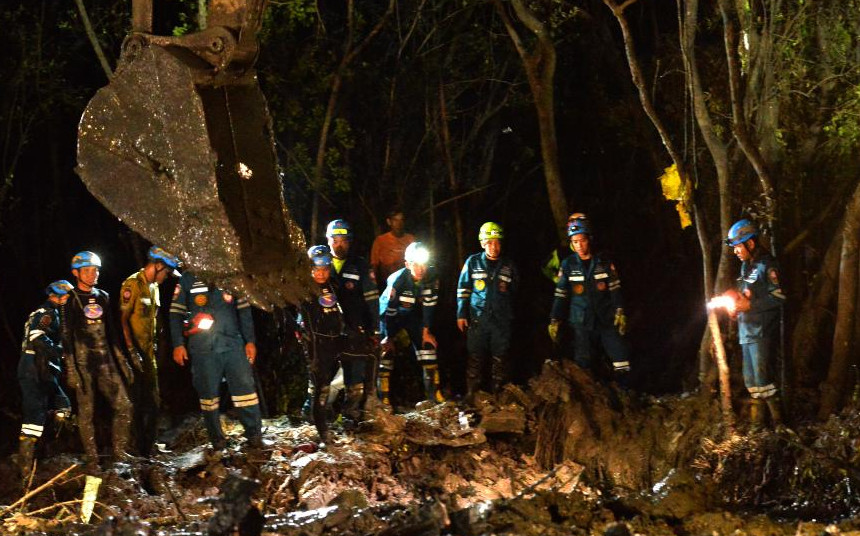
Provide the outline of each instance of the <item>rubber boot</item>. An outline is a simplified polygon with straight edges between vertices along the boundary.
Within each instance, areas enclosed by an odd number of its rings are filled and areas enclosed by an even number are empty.
[[[391,372],[384,370],[379,372],[378,390],[378,394],[381,402],[384,406],[389,407],[391,406],[390,397],[390,382]]]
[[[466,377],[466,386],[467,388],[465,400],[466,404],[470,406],[474,406],[474,399],[475,395],[480,388],[481,382],[481,357],[477,355],[471,354],[467,356]]]
[[[438,369],[438,364],[423,365],[423,381],[426,399],[432,402],[437,403],[445,402],[445,399],[441,393],[440,388],[440,381]]]
[[[19,437],[18,463],[20,471],[22,482],[26,483],[32,470],[35,456],[35,450],[37,438],[23,435]]]
[[[364,395],[364,383],[357,383],[346,388],[346,395],[344,403],[343,415],[345,419],[345,427],[347,420],[352,421],[349,425],[356,425],[362,418],[362,411]]]
[[[754,398],[750,400],[750,432],[758,432],[763,428],[765,416],[764,411],[765,402],[760,399]]]
[[[304,420],[309,423],[312,422],[312,411],[314,390],[313,385],[311,380],[309,378],[308,382],[306,398],[303,404],[301,411],[301,415]]]
[[[779,396],[773,396],[766,399],[767,406],[769,410],[770,414],[771,424],[773,428],[777,428],[783,424],[781,412],[781,401]]]
[[[505,356],[492,356],[491,370],[492,394],[497,395],[501,392],[503,387],[507,380],[508,375],[507,366],[507,360]]]
[[[330,389],[329,385],[321,388],[316,392],[313,399],[312,412],[314,423],[319,435],[321,442],[326,443],[329,436],[328,431],[328,425],[326,411],[326,402],[329,396]]]

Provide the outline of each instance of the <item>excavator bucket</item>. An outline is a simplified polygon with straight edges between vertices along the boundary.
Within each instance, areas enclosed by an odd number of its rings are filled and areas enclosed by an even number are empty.
[[[298,301],[308,294],[308,265],[302,232],[289,216],[278,171],[269,112],[254,71],[247,65],[229,63],[238,56],[236,33],[217,26],[195,36],[178,39],[135,33],[127,37],[117,69],[108,86],[99,90],[87,106],[79,126],[77,172],[94,196],[122,221],[154,243],[178,255],[200,279],[247,297],[254,305],[265,309]]]

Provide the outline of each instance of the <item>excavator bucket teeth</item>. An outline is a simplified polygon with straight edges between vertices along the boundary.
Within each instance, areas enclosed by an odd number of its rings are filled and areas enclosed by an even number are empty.
[[[79,126],[77,172],[92,193],[116,216],[147,239],[180,256],[184,262],[201,279],[245,296],[261,309],[296,302],[308,294],[308,266],[302,232],[289,217],[277,168],[270,118],[266,103],[253,72],[221,85],[195,85],[193,69],[181,57],[158,45],[148,45],[124,55],[110,84],[98,91],[86,108]]]

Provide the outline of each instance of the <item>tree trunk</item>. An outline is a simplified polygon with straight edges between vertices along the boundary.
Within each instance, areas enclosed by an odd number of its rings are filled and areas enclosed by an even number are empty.
[[[839,271],[839,285],[836,323],[833,341],[833,352],[826,381],[822,385],[822,398],[818,415],[819,419],[825,419],[835,410],[839,409],[843,399],[851,358],[850,351],[852,347],[854,334],[854,316],[857,303],[858,263],[860,259],[858,252],[858,232],[860,232],[860,185],[859,183],[846,209],[842,230],[842,244]]]
[[[355,59],[382,29],[393,11],[395,0],[390,0],[387,10],[366,37],[357,47],[353,48],[354,26],[354,0],[347,0],[347,34],[344,44],[343,56],[335,72],[332,76],[331,90],[320,134],[315,161],[312,186],[314,190],[311,213],[310,234],[309,239],[312,243],[316,240],[318,229],[320,194],[323,184],[325,169],[325,156],[328,146],[328,138],[335,114],[343,79],[349,66]]]
[[[833,314],[831,308],[838,289],[837,283],[839,275],[840,253],[842,249],[842,231],[836,231],[828,247],[819,271],[813,279],[813,283],[809,293],[800,311],[793,334],[792,345],[793,366],[796,376],[796,381],[811,380],[815,381],[815,376],[812,370],[812,362],[818,357],[820,349],[818,344],[821,337],[821,332],[825,319]]]
[[[524,4],[522,0],[510,0],[519,21],[536,36],[537,43],[533,52],[527,51],[521,38],[501,1],[494,0],[494,4],[522,61],[534,102],[538,122],[545,179],[550,206],[560,241],[566,242],[567,203],[560,172],[554,112],[554,77],[556,65],[556,52],[547,27]]]
[[[87,36],[103,70],[109,81],[112,77],[112,70],[105,54],[98,40],[97,36],[89,18],[85,7],[82,0],[74,0],[78,9]]]
[[[447,106],[444,88],[444,84],[440,78],[438,86],[441,153],[446,165],[446,169],[449,181],[449,188],[452,196],[458,195],[460,190],[452,156],[450,134],[448,120]],[[459,203],[454,200],[452,209],[454,218],[454,227],[456,243],[457,260],[462,261],[465,257],[465,252],[463,240],[463,223]]]
[[[689,0],[684,2],[683,23],[680,27],[681,50],[684,58],[689,89],[696,122],[714,164],[718,183],[720,236],[726,235],[731,223],[731,210],[729,192],[729,162],[726,145],[717,134],[707,103],[696,59],[695,46],[698,17],[698,0]],[[700,245],[703,255],[704,268],[703,272],[705,300],[709,299],[711,294],[716,294],[731,285],[728,249],[721,248],[716,275],[712,273],[711,245],[701,217],[697,217],[696,222]],[[700,381],[707,382],[713,370],[712,362],[709,355],[712,340],[710,330],[705,330],[699,352],[700,369],[699,374]]]
[[[741,70],[738,55],[739,39],[736,7],[731,0],[719,0],[719,6],[723,21],[724,39],[728,70],[732,116],[732,126],[733,134],[739,146],[754,170],[759,180],[764,197],[766,211],[764,224],[769,228],[771,237],[771,250],[775,250],[775,243],[772,223],[776,215],[776,206],[775,193],[767,165],[750,133],[743,105],[744,99],[741,87]]]

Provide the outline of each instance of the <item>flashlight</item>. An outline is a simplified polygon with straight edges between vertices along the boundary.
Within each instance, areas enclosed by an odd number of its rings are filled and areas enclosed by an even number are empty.
[[[726,309],[729,313],[733,313],[736,308],[736,304],[735,300],[731,296],[725,295],[713,297],[707,304],[707,308],[710,310],[722,308]]]
[[[214,318],[209,313],[198,313],[187,323],[185,334],[186,336],[196,334],[202,331],[209,330],[214,324]]]

